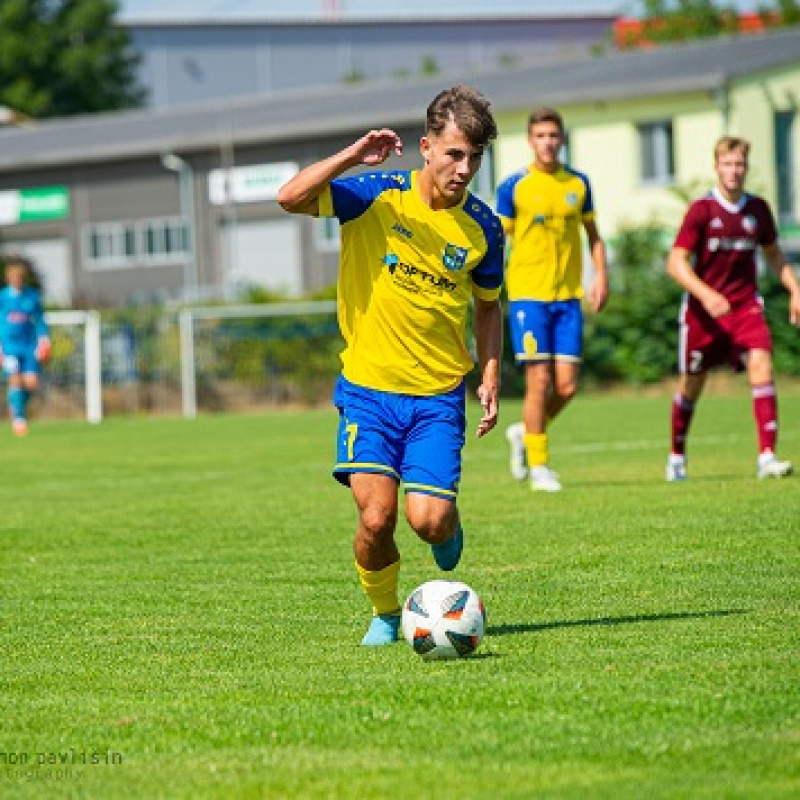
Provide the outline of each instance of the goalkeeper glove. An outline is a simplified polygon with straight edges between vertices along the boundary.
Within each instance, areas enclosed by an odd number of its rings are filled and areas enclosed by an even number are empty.
[[[47,362],[51,356],[52,348],[50,340],[46,336],[39,339],[35,353],[35,356],[38,361],[43,364]]]

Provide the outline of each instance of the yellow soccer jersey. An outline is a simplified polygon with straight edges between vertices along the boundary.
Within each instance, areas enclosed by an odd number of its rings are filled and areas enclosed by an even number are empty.
[[[487,205],[468,192],[459,207],[435,211],[426,206],[419,193],[416,171],[367,172],[334,181],[319,197],[320,216],[336,216],[341,224],[341,247],[338,286],[338,317],[346,346],[341,356],[345,378],[353,383],[378,390],[415,395],[431,396],[453,390],[474,365],[465,345],[465,323],[471,295],[487,300],[497,299],[502,285],[504,237],[499,219]]]
[[[564,300],[582,297],[582,255],[581,230],[583,222],[595,218],[589,181],[586,176],[564,165],[552,175],[531,166],[510,176],[499,186],[497,196],[497,211],[512,239],[507,278],[507,291],[510,300]]]

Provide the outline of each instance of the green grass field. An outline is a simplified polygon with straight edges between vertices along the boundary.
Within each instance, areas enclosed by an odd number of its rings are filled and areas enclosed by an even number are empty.
[[[582,394],[552,430],[552,461],[566,485],[561,495],[536,495],[508,478],[503,430],[466,446],[461,501],[468,546],[454,577],[474,585],[488,605],[489,632],[476,658],[457,662],[423,663],[405,643],[373,650],[358,646],[370,614],[352,567],[351,540],[355,514],[350,495],[329,477],[336,420],[332,410],[178,419],[116,419],[95,427],[80,423],[35,422],[27,440],[0,430],[0,797],[195,798],[524,798],[798,797],[800,785],[800,477],[761,483],[755,479],[755,435],[747,390],[742,385],[734,394],[705,397],[694,424],[690,483],[664,483],[669,396]],[[397,534],[403,557],[401,592],[438,575],[428,550],[403,522]],[[800,462],[800,390],[782,391],[781,456]],[[505,403],[502,426],[516,418],[518,403]]]

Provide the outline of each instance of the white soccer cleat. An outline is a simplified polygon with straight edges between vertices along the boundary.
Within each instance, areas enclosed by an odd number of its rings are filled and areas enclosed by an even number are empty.
[[[767,453],[759,456],[757,470],[757,475],[759,479],[763,479],[771,477],[776,478],[780,478],[790,475],[793,471],[793,466],[791,462],[780,460],[772,453]]]
[[[669,482],[677,482],[688,480],[687,465],[687,459],[685,455],[670,454],[668,460],[666,467],[666,480]]]
[[[510,449],[510,460],[509,464],[511,476],[516,480],[520,481],[525,480],[528,476],[528,470],[524,442],[525,428],[523,423],[519,422],[509,426],[506,431],[506,437],[509,443]]]
[[[545,465],[530,468],[530,477],[531,489],[535,491],[557,492],[563,490],[557,475]]]

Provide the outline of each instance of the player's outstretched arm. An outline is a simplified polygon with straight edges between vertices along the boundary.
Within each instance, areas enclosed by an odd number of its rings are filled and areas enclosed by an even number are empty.
[[[764,247],[764,253],[768,266],[779,279],[790,295],[790,302],[789,313],[791,323],[800,327],[800,285],[792,267],[787,263],[783,251],[776,242],[771,245]]]
[[[668,259],[667,270],[669,275],[681,286],[698,299],[711,317],[717,319],[730,311],[730,304],[724,296],[713,289],[698,277],[689,260],[689,251],[677,246],[672,248]]]
[[[310,165],[299,172],[280,188],[277,198],[279,204],[289,213],[317,215],[319,211],[318,197],[331,181],[349,169],[359,165],[376,166],[384,162],[393,153],[402,156],[402,140],[394,131],[387,129],[370,131],[355,142],[332,156]]]
[[[481,437],[494,428],[497,422],[499,407],[500,367],[502,352],[502,309],[499,300],[490,301],[474,298],[474,323],[479,365],[482,378],[481,383],[476,392],[482,406],[483,412],[477,431],[477,436]]]

